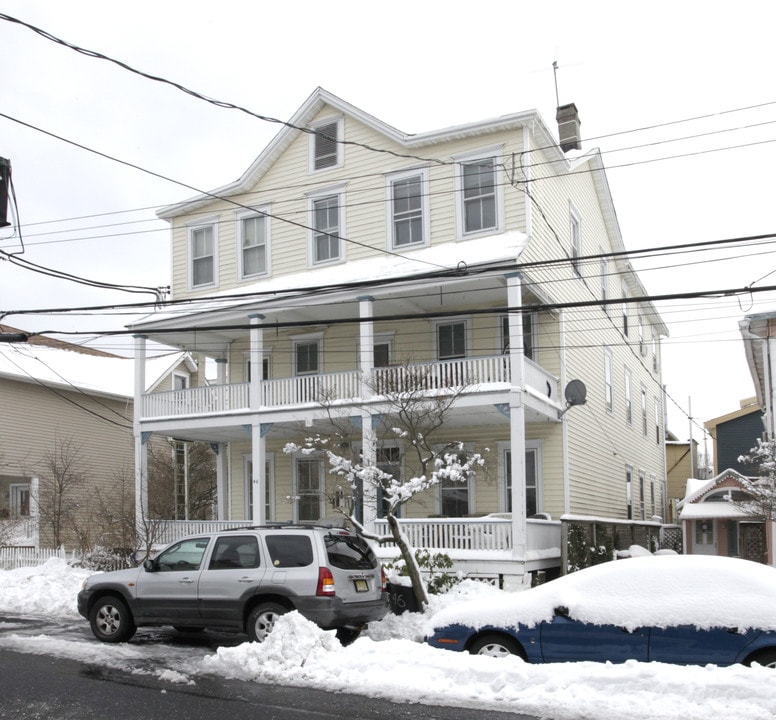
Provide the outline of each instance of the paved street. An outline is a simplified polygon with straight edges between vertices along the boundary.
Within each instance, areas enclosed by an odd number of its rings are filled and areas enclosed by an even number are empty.
[[[130,661],[123,659],[118,668],[61,658],[24,653],[0,648],[0,674],[4,689],[0,697],[0,720],[87,720],[110,717],[125,720],[205,720],[212,718],[279,720],[319,720],[347,718],[351,720],[383,720],[409,718],[416,720],[493,720],[493,712],[412,704],[400,704],[354,695],[231,680],[216,677],[196,676],[192,685],[160,680],[157,671],[164,668],[174,669],[222,646],[242,642],[241,637],[210,633],[181,635],[171,628],[140,631],[131,645],[141,656]],[[58,622],[39,617],[0,616],[0,640],[3,634],[56,637],[73,642],[94,643],[86,622]],[[528,716],[506,713],[497,716],[505,720],[535,720]]]

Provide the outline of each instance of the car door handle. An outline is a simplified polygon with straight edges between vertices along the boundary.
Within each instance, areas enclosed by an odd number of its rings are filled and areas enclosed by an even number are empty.
[[[242,576],[238,581],[238,582],[243,583],[250,583],[254,581],[253,578],[246,576]]]
[[[181,578],[179,582],[185,584],[190,584],[194,583],[194,579],[187,577],[183,577],[185,578]]]

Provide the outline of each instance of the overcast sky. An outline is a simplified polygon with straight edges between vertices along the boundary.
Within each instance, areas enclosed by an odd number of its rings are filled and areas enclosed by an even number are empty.
[[[58,38],[262,115],[287,120],[318,85],[404,132],[420,132],[535,108],[553,129],[557,94],[551,65],[557,60],[558,100],[577,103],[582,123],[583,149],[601,148],[626,248],[633,250],[775,233],[772,169],[776,160],[776,107],[773,2],[743,0],[727,6],[705,2],[561,2],[336,2],[323,6],[317,2],[86,1],[1,0],[0,12],[34,25]],[[79,54],[22,26],[0,19],[0,156],[11,159],[27,260],[95,280],[155,287],[169,284],[169,239],[165,224],[155,220],[155,208],[228,183],[240,176],[280,127],[232,110],[221,109],[99,59]],[[753,391],[737,323],[747,313],[776,309],[774,292],[658,305],[671,334],[664,344],[664,378],[668,391],[669,428],[682,439],[689,437],[689,406],[697,423],[732,412]],[[650,294],[776,285],[776,248],[771,240],[756,246],[736,246],[720,252],[673,253],[633,262]],[[147,301],[148,296],[111,293],[48,278],[0,261],[0,311]],[[94,318],[9,315],[5,322],[31,330],[113,329],[130,318],[100,313]],[[130,340],[116,337],[101,346],[128,354]],[[150,171],[158,177],[94,154],[66,140]],[[0,249],[20,250],[15,240],[0,230]]]

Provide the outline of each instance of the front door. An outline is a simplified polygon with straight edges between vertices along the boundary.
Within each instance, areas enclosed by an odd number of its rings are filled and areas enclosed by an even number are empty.
[[[767,562],[767,552],[765,530],[765,525],[762,523],[754,523],[740,522],[741,553],[743,558],[749,560],[762,563]]]
[[[702,520],[694,520],[695,529],[693,549],[693,554],[706,555],[717,555],[717,547],[715,527],[715,523],[712,519]]]

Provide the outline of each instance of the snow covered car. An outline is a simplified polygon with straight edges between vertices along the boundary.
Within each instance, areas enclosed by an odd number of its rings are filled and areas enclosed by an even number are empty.
[[[629,659],[681,664],[759,664],[776,667],[776,568],[748,561],[724,557],[669,555],[622,559],[584,569],[523,592],[507,594],[491,602],[469,601],[452,604],[431,617],[426,626],[426,642],[435,647],[497,657],[516,655],[531,663],[580,661],[621,662]]]
[[[209,628],[244,633],[253,641],[263,641],[278,616],[294,610],[324,629],[335,629],[342,642],[353,641],[368,622],[381,619],[389,610],[384,570],[366,540],[344,529],[307,525],[279,524],[200,534],[177,541],[137,568],[92,575],[85,580],[77,599],[78,612],[89,620],[94,636],[105,642],[123,642],[131,638],[138,626],[170,625],[184,630]]]

